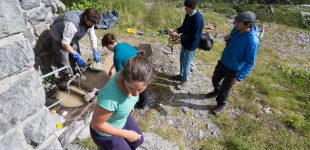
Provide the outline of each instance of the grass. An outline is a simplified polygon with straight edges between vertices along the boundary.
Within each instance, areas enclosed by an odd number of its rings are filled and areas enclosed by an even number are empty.
[[[147,30],[150,28],[154,30],[158,30],[164,28],[170,27],[171,28],[179,26],[182,22],[183,16],[183,12],[177,9],[175,4],[171,2],[168,2],[160,0],[151,1],[148,3],[143,0],[104,0],[106,1],[98,0],[91,0],[93,1],[85,0],[79,0],[75,1],[71,0],[62,0],[68,6],[70,10],[80,9],[84,9],[90,7],[94,7],[100,10],[105,11],[115,9],[119,14],[119,18],[118,27],[125,29],[128,28],[135,28],[141,30]]]
[[[206,149],[310,149],[310,114],[309,93],[310,77],[309,73],[302,68],[297,68],[290,65],[289,60],[285,61],[279,59],[272,52],[272,48],[262,45],[258,54],[255,66],[248,77],[241,84],[234,86],[229,99],[229,108],[243,110],[243,113],[232,118],[228,113],[224,113],[218,117],[211,117],[211,120],[218,125],[223,133],[221,137],[214,137],[207,140],[199,140],[195,141],[196,145],[192,145],[183,138],[182,131],[177,131],[168,125],[160,129],[152,129],[151,125],[156,124],[157,120],[152,118],[161,114],[156,109],[152,109],[143,115],[143,119],[136,118],[143,131],[154,132],[163,137],[175,142],[183,149],[189,145],[196,148],[202,147]],[[149,7],[145,7],[145,2],[141,0],[125,2],[118,0],[114,1],[108,0],[105,6],[109,11],[112,8],[117,8],[120,14],[120,21],[109,30],[97,30],[96,33],[100,38],[107,32],[115,33],[118,37],[134,37],[144,41],[155,42],[167,42],[167,36],[158,34],[158,29],[169,27],[173,28],[178,26],[184,15],[182,11],[176,8],[172,1],[164,5],[164,1],[157,1]],[[195,58],[210,65],[208,67],[198,67],[201,71],[206,72],[210,78],[225,46],[225,42],[215,41],[212,51],[196,51]],[[210,32],[229,33],[230,28],[226,21],[225,15],[210,10],[204,11],[204,18],[211,23],[218,25],[218,29]],[[125,32],[128,27],[144,30],[144,36],[131,35]],[[81,142],[82,146],[95,149],[94,144],[91,139],[87,139]],[[294,30],[298,29],[285,26],[280,26],[279,31]],[[261,109],[268,106],[271,108],[272,113],[267,114]],[[172,113],[177,115],[181,113],[180,109],[174,108]],[[299,59],[301,64],[309,64],[303,59]],[[163,94],[166,92],[158,88],[156,91]],[[162,96],[161,101],[167,100]],[[199,128],[204,128],[200,123]],[[222,8],[230,8],[230,6],[226,6]],[[160,122],[160,124],[166,124],[166,122]],[[296,59],[294,56],[289,59]],[[98,5],[99,9],[103,7]],[[180,128],[186,128],[186,126]]]
[[[275,5],[274,8],[274,17],[270,17],[268,12],[268,5],[261,5],[253,4],[250,4],[246,5],[239,5],[234,7],[237,11],[238,12],[248,11],[252,11],[256,13],[257,17],[257,19],[269,22],[275,22],[273,23],[283,24],[292,27],[306,28],[308,29],[310,28],[309,23],[310,22],[306,22],[302,17],[299,10],[298,11],[294,10],[292,10],[292,6],[290,5]]]
[[[79,145],[84,149],[97,150],[98,148],[91,138],[89,138],[91,137],[87,138],[79,142]]]
[[[246,112],[236,118],[231,118],[225,113],[217,118],[215,117],[211,119],[220,126],[224,134],[222,139],[211,140],[205,142],[206,147],[215,147],[218,145],[224,145],[224,149],[306,149],[310,148],[310,130],[309,125],[310,121],[309,112],[309,93],[310,73],[301,68],[292,67],[289,63],[281,61],[275,55],[271,54],[271,50],[267,47],[262,46],[257,57],[256,64],[249,76],[240,84],[234,87],[229,99],[231,107],[235,109],[240,109]],[[220,55],[224,46],[221,42],[214,46],[214,49],[209,52],[200,51],[198,59],[212,63],[212,65],[216,65],[216,60],[220,58]],[[273,114],[266,114],[262,113],[260,106],[270,106]],[[275,125],[267,125],[270,121]],[[272,126],[276,126],[274,130]],[[213,68],[210,68],[211,72]]]
[[[308,30],[310,29],[309,22],[309,21],[304,20],[301,15],[301,12],[310,12],[310,9],[306,7],[300,7],[296,8],[295,9],[296,5],[275,5],[273,6],[275,15],[274,16],[274,17],[269,16],[269,14],[268,5],[262,4],[244,4],[234,5],[229,3],[225,3],[216,1],[212,1],[211,0],[212,4],[208,9],[212,10],[218,13],[227,15],[228,16],[232,16],[236,15],[241,12],[248,11],[252,11],[256,13],[257,17],[257,19],[261,20],[265,22],[269,22],[273,23],[282,24],[287,26],[294,27],[303,28]]]

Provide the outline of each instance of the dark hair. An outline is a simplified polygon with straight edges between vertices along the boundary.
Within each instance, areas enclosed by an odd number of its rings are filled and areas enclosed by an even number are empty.
[[[125,80],[129,82],[137,81],[140,82],[144,82],[148,84],[151,80],[153,76],[153,71],[150,59],[146,57],[144,51],[138,51],[137,56],[131,58],[124,64],[124,68],[122,72],[124,79]]]
[[[114,44],[116,41],[116,36],[115,35],[111,33],[108,33],[104,35],[101,41],[102,42],[102,46],[108,46],[110,44]]]
[[[184,2],[184,6],[188,7],[192,9],[195,9],[197,4],[197,0],[185,0]]]
[[[94,23],[95,24],[99,22],[100,20],[101,15],[99,11],[94,8],[87,8],[84,12],[84,14],[82,15],[86,16],[86,19]]]

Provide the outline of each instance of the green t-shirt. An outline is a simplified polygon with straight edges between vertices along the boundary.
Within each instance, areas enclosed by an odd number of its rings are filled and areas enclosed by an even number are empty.
[[[105,109],[109,111],[113,111],[111,117],[106,121],[115,127],[122,129],[124,126],[127,120],[127,118],[134,107],[138,100],[139,96],[133,96],[129,97],[120,89],[115,80],[119,75],[120,75],[121,71],[115,74],[101,90],[98,95],[97,102],[98,105]],[[100,135],[105,136],[111,136],[111,135],[104,133],[100,132],[96,132]]]

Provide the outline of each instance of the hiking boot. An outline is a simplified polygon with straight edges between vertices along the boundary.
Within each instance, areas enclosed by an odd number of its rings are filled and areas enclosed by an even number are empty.
[[[212,110],[212,114],[216,116],[217,116],[223,111],[226,106],[226,104],[217,104],[217,106]]]
[[[172,79],[177,81],[181,81],[181,75],[176,75],[172,76]]]
[[[187,81],[182,81],[178,86],[177,84],[176,89],[179,90],[184,90],[185,89],[187,85]]]
[[[218,92],[214,91],[206,94],[206,98],[213,98],[217,96]]]

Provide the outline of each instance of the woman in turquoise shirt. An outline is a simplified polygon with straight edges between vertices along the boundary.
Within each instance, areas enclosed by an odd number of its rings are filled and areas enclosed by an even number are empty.
[[[95,107],[91,123],[90,132],[91,130],[91,136],[94,142],[98,145],[99,149],[116,150],[134,150],[142,144],[144,140],[142,133],[140,129],[130,114],[139,98],[139,94],[143,92],[151,80],[153,73],[151,63],[149,59],[145,57],[143,52],[139,52],[137,56],[130,58],[123,66],[123,70],[116,73],[100,91],[97,99],[97,103]]]
[[[138,50],[128,43],[124,42],[117,42],[116,37],[114,34],[108,33],[104,35],[102,39],[102,45],[111,51],[114,52],[114,60],[113,58],[114,63],[109,72],[110,79],[116,72],[117,72],[121,71],[125,62],[132,57],[136,56],[138,51]],[[138,103],[136,105],[137,108],[144,108],[147,104],[150,98],[149,93],[146,89],[145,91],[140,94]]]

